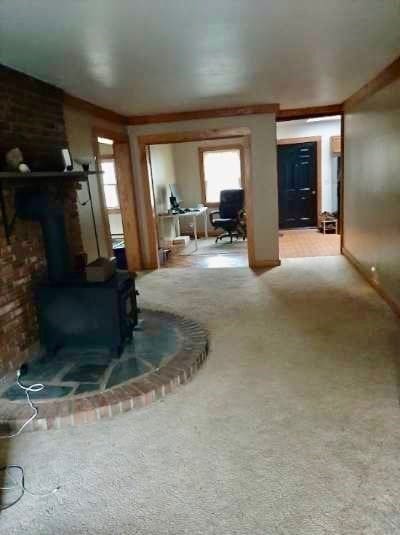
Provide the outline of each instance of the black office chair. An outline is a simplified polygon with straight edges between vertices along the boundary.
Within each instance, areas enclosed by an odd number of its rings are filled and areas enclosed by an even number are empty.
[[[246,229],[244,205],[244,189],[237,189],[233,190],[223,190],[220,194],[220,201],[219,210],[210,211],[210,219],[211,225],[216,229],[221,228],[225,231],[222,234],[217,236],[215,243],[221,240],[225,237],[230,237],[230,244],[233,240],[233,237],[246,239]],[[219,217],[215,217],[218,213]]]

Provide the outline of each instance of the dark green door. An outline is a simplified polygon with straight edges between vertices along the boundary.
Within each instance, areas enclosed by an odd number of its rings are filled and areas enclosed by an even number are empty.
[[[279,228],[313,227],[317,225],[317,197],[316,193],[317,187],[316,162],[316,142],[308,142],[284,145],[278,145],[278,182],[279,204]]]

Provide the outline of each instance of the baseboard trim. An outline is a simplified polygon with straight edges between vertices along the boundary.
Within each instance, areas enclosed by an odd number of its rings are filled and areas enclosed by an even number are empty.
[[[342,247],[342,253],[353,266],[359,273],[374,289],[379,295],[400,319],[400,304],[389,295],[385,289],[381,286],[379,282],[374,279],[369,273],[353,255],[353,254],[344,247]]]
[[[266,260],[255,260],[255,259],[251,262],[250,267],[253,269],[259,269],[276,267],[281,265],[281,260],[277,259],[278,260],[270,260],[272,259]]]

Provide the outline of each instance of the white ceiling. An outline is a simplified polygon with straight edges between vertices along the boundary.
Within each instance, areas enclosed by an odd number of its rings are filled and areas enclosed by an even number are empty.
[[[338,103],[345,99],[400,54],[400,0],[0,0],[0,62],[59,86],[68,92],[94,103],[124,114],[136,114],[217,107],[255,103],[279,102],[283,108]]]

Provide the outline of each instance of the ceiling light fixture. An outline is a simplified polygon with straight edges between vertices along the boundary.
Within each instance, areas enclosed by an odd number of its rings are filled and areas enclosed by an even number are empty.
[[[318,122],[325,121],[340,120],[341,116],[340,115],[336,115],[334,116],[330,116],[320,117],[310,118],[305,121],[309,122]]]

